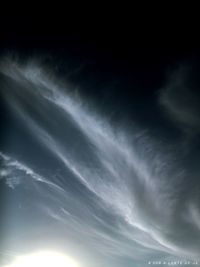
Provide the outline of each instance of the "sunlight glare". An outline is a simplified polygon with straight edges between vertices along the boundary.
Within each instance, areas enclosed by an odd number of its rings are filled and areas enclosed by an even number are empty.
[[[8,267],[46,267],[44,266],[53,267],[80,267],[80,265],[74,261],[74,260],[67,256],[63,254],[57,252],[53,252],[49,251],[50,252],[40,252],[18,257],[16,259],[11,265],[5,266]]]

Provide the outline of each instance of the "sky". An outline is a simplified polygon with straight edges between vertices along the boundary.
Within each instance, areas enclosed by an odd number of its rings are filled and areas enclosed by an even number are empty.
[[[51,249],[69,254],[85,267],[120,266],[132,267],[153,265],[160,261],[162,266],[175,262],[190,266],[198,265],[200,260],[199,253],[200,242],[199,155],[200,114],[199,73],[198,51],[194,49],[186,49],[182,46],[165,46],[161,39],[155,39],[153,34],[148,34],[142,39],[131,27],[121,31],[117,28],[108,27],[107,31],[97,31],[76,32],[73,28],[66,30],[62,23],[62,28],[50,27],[43,31],[38,32],[36,28],[13,31],[3,39],[0,49],[0,116],[1,123],[0,144],[0,201],[1,222],[0,233],[0,251],[3,264],[16,256],[37,250]]]

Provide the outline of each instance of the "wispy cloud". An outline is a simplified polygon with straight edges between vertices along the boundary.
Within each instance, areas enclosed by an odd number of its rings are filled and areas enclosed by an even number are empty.
[[[8,61],[1,70],[7,77],[7,83],[2,86],[1,92],[10,109],[21,122],[43,151],[44,149],[62,165],[62,173],[58,178],[53,166],[44,166],[50,170],[47,177],[29,167],[29,158],[24,163],[4,153],[0,154],[4,167],[1,171],[1,178],[5,180],[10,187],[18,189],[24,181],[21,175],[47,186],[43,191],[43,202],[38,203],[38,207],[48,216],[57,222],[67,240],[66,228],[72,230],[74,240],[82,239],[87,250],[94,249],[98,255],[102,255],[107,259],[116,261],[125,257],[132,260],[144,262],[151,257],[166,257],[170,255],[177,257],[199,258],[200,237],[198,220],[199,216],[199,204],[190,207],[181,204],[188,177],[188,169],[184,166],[177,163],[173,151],[169,152],[166,145],[161,145],[150,137],[146,132],[135,125],[131,132],[124,128],[120,129],[110,125],[105,118],[86,105],[72,94],[65,83],[59,84],[53,76],[49,76],[39,65],[33,62],[23,66]],[[181,71],[177,79],[173,80],[160,94],[160,103],[172,120],[180,125],[185,130],[190,128],[197,132],[199,128],[198,109],[195,98],[186,87],[182,88],[185,83],[182,79],[183,71]],[[193,197],[191,203],[196,202]],[[21,173],[16,176],[17,170]],[[49,201],[44,197],[48,196]]]

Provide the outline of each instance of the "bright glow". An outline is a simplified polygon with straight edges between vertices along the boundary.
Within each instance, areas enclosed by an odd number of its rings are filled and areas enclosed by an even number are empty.
[[[48,251],[46,252],[40,252],[23,256],[21,256],[17,257],[15,261],[10,265],[4,267],[47,267],[45,266],[52,267],[79,267],[81,266],[69,257],[63,254],[55,252]]]

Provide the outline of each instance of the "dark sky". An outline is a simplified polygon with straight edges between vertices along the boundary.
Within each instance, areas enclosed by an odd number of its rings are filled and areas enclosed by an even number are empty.
[[[161,13],[156,16],[144,12],[142,16],[133,9],[133,14],[126,13],[116,14],[100,14],[91,12],[79,14],[67,14],[46,12],[46,17],[42,12],[32,13],[22,15],[17,13],[6,18],[2,15],[2,20],[5,22],[2,28],[1,41],[2,48],[17,49],[24,53],[28,53],[36,51],[50,51],[54,54],[64,56],[72,55],[79,60],[88,59],[97,60],[99,67],[109,67],[116,71],[128,73],[136,72],[140,75],[146,75],[149,82],[149,77],[153,76],[152,80],[158,79],[163,69],[168,65],[173,64],[178,60],[196,57],[198,50],[198,45],[195,30],[185,21],[177,21],[175,24],[171,16],[167,21],[165,16]]]
[[[102,84],[115,83],[127,84],[126,89],[122,89],[122,85],[114,89],[114,96],[116,93],[116,98],[123,95],[126,101],[130,100],[132,96],[151,97],[154,92],[162,87],[172,69],[176,69],[178,65],[184,63],[189,64],[194,61],[198,61],[199,53],[197,37],[194,27],[190,26],[186,20],[174,20],[172,13],[169,17],[162,12],[155,15],[149,11],[143,11],[133,8],[127,13],[122,11],[121,13],[105,11],[105,14],[100,12],[80,12],[71,13],[64,9],[63,13],[49,11],[44,13],[41,11],[24,14],[19,13],[13,14],[6,18],[2,17],[4,22],[1,37],[1,48],[2,54],[18,51],[22,58],[28,56],[48,55],[48,61],[62,76],[67,63],[71,64],[71,68],[83,68],[87,64],[87,70],[82,72],[84,80],[88,79],[96,81],[96,77]],[[100,98],[104,97],[105,91],[103,86],[94,86],[94,89],[84,88],[85,92],[91,94],[95,97]],[[55,58],[59,64],[55,66]]]

